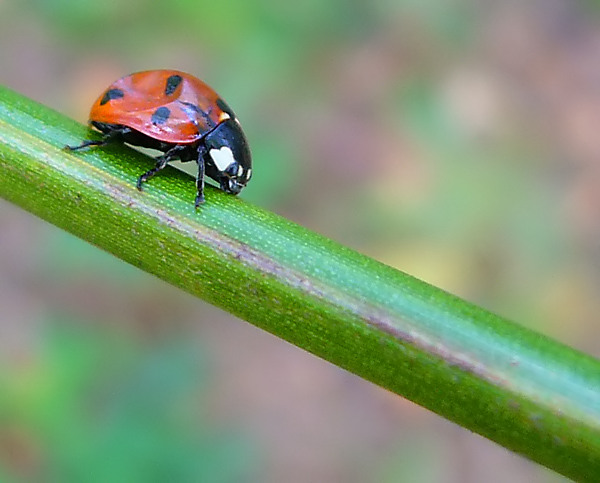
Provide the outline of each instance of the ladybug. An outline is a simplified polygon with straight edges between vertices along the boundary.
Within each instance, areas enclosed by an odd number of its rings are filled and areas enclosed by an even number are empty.
[[[156,158],[156,166],[140,176],[136,186],[141,192],[142,184],[166,167],[170,161],[178,159],[183,162],[196,161],[198,165],[196,208],[204,201],[204,175],[208,176],[218,182],[222,190],[236,195],[246,186],[252,175],[250,150],[245,136],[237,118],[231,109],[213,89],[192,75],[173,70],[151,70],[128,75],[112,83],[99,97],[92,106],[88,124],[105,134],[102,140],[87,140],[76,146],[65,146],[69,150],[74,151],[91,146],[104,146],[115,141],[158,150],[164,153]]]

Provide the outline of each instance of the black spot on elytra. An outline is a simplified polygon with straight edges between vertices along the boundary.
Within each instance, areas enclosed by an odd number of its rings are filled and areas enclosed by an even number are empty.
[[[233,111],[223,99],[219,98],[218,98],[216,102],[217,106],[223,111],[228,114],[233,120],[236,117]]]
[[[179,101],[184,107],[185,105],[185,111],[188,112],[194,112],[198,114],[203,114],[202,110],[197,105],[187,102],[183,101]]]
[[[192,124],[198,126],[199,119],[202,119],[205,124],[210,126],[213,123],[210,119],[209,115],[196,105],[188,102],[179,101],[182,110],[186,115]]]
[[[168,108],[163,106],[164,107],[159,107],[152,115],[151,120],[153,124],[161,124],[165,123],[168,119],[171,113],[169,109]]]
[[[172,75],[167,79],[166,84],[165,91],[165,95],[169,96],[173,94],[182,81],[182,77],[179,75]]]
[[[122,90],[115,88],[106,91],[100,102],[100,105],[104,105],[110,101],[114,99],[124,98],[124,93]]]

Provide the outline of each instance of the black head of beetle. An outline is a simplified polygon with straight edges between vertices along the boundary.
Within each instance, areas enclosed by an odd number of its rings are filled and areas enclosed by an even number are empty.
[[[219,183],[222,190],[230,193],[237,194],[246,186],[252,175],[252,169],[251,155],[247,140],[237,120],[230,118],[221,123],[204,137],[203,144],[205,150],[204,155],[206,174]]]

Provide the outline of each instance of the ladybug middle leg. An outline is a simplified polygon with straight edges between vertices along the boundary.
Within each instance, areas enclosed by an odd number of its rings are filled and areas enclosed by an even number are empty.
[[[179,153],[185,148],[180,145],[177,145],[170,149],[162,155],[156,158],[156,163],[155,167],[151,169],[139,177],[136,185],[138,190],[142,191],[142,184],[147,181],[151,178],[156,174],[165,168],[169,162],[179,157]]]

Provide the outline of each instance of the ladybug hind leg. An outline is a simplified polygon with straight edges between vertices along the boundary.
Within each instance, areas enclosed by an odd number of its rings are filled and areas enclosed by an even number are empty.
[[[104,139],[102,140],[90,140],[82,142],[81,144],[76,146],[66,145],[64,147],[65,150],[70,151],[76,151],[92,146],[102,146],[107,145],[109,141]]]
[[[87,140],[76,146],[66,145],[64,147],[65,150],[70,151],[77,151],[88,147],[97,146],[99,147],[104,146],[112,142],[119,141],[123,141],[123,136],[131,132],[131,129],[127,127],[118,127],[120,128],[113,129],[106,132],[101,140]]]

